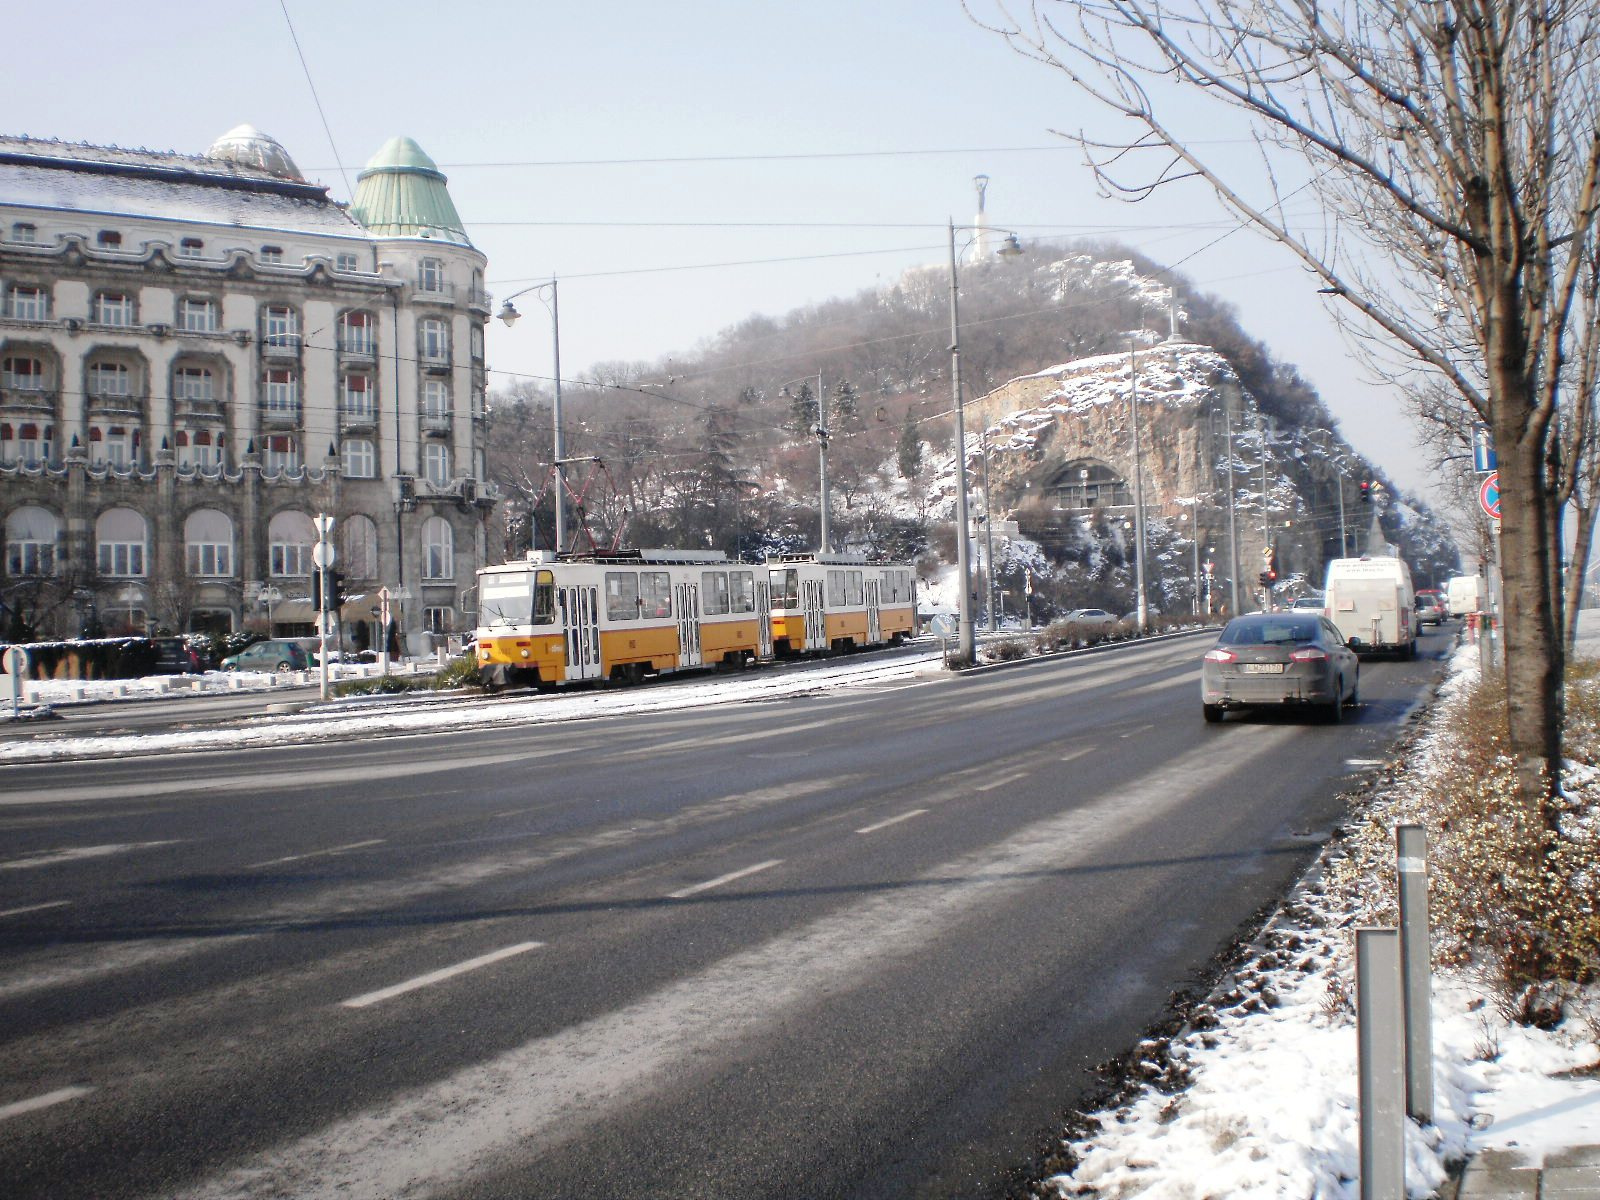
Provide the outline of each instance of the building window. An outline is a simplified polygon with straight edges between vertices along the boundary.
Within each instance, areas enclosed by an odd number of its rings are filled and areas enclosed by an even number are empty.
[[[428,606],[423,609],[423,626],[427,632],[437,637],[445,637],[454,632],[455,617],[453,608],[446,606]]]
[[[340,352],[370,355],[375,352],[374,324],[372,314],[365,311],[351,311],[343,314],[340,319],[338,338]]]
[[[355,272],[359,270],[359,259],[355,253],[341,252],[336,255],[335,265],[337,270],[341,272]]]
[[[470,327],[469,340],[471,357],[474,362],[482,362],[484,358],[484,331],[481,325],[474,324]]]
[[[445,487],[450,481],[449,447],[438,442],[431,442],[424,447],[423,464],[424,477],[432,484],[438,487]]]
[[[365,515],[356,514],[347,518],[338,533],[344,572],[348,578],[358,580],[372,580],[378,577],[377,556],[378,538],[376,524]]]
[[[347,439],[341,445],[341,469],[344,476],[351,478],[374,478],[375,466],[376,459],[374,445],[369,439]]]
[[[423,554],[423,579],[428,580],[444,580],[454,578],[453,557],[453,533],[445,518],[435,516],[424,520],[422,530]]]
[[[180,301],[178,312],[180,329],[184,331],[205,333],[214,332],[218,330],[217,306],[214,300],[200,298],[185,298]]]
[[[448,331],[444,321],[432,317],[418,322],[420,355],[424,360],[434,362],[447,362],[449,355]]]
[[[441,259],[434,258],[424,258],[419,261],[419,273],[418,282],[419,290],[431,293],[437,293],[444,290],[444,265]]]
[[[448,417],[450,412],[450,397],[447,383],[443,380],[429,379],[424,381],[423,394],[423,416],[430,418],[439,418]]]
[[[209,368],[194,366],[179,366],[174,373],[173,397],[177,399],[198,402],[211,402],[215,399],[214,376]]]
[[[300,454],[297,440],[291,435],[272,435],[265,438],[265,453],[262,472],[267,476],[274,476],[298,471],[300,467]]]
[[[365,374],[356,373],[344,376],[341,385],[341,413],[350,418],[360,420],[373,420],[376,416],[375,391],[371,377]]]
[[[6,571],[11,577],[30,577],[49,576],[55,574],[56,550],[60,532],[60,523],[54,515],[45,509],[26,505],[15,510],[5,519]]]
[[[201,257],[205,245],[201,239],[193,237],[182,237],[177,251],[180,257],[193,258]]]
[[[48,291],[41,287],[17,284],[7,290],[5,300],[5,315],[11,319],[31,321],[48,320],[50,307]]]
[[[104,249],[116,250],[121,248],[123,240],[120,232],[109,230],[100,230],[97,235],[97,245]]]
[[[266,346],[293,349],[298,347],[300,343],[298,331],[298,315],[295,310],[286,306],[270,306],[264,310],[263,340]]]
[[[91,363],[87,372],[87,390],[91,396],[123,397],[132,396],[132,372],[125,364],[113,362],[96,361]]]
[[[144,576],[147,536],[145,520],[136,510],[125,508],[112,508],[101,514],[96,523],[97,566],[101,576],[130,578]]]
[[[25,222],[16,222],[11,227],[11,240],[16,243],[31,244],[37,242],[37,229],[35,225]]]
[[[89,459],[92,465],[126,469],[134,464],[138,442],[137,431],[124,426],[105,426],[90,426],[89,437],[90,446]]]
[[[260,261],[264,263],[282,263],[285,253],[281,247],[273,245],[265,245],[260,248]]]
[[[275,577],[302,577],[308,575],[312,566],[311,547],[316,539],[312,520],[304,513],[288,511],[276,514],[269,523],[268,531],[269,549],[269,573]]]
[[[4,359],[0,367],[0,385],[7,389],[22,391],[42,391],[44,387],[44,375],[41,359],[29,356],[11,356]]]
[[[274,369],[266,372],[266,389],[265,408],[270,413],[297,416],[299,411],[298,388],[298,377],[292,369]]]
[[[233,574],[233,524],[227,514],[215,509],[199,509],[189,515],[185,522],[186,561],[189,575],[195,577],[227,577]]]
[[[135,323],[134,301],[131,296],[123,293],[103,292],[95,295],[91,310],[91,321],[96,324],[107,326],[127,327]]]
[[[0,424],[0,459],[28,466],[37,466],[51,461],[53,446],[53,426],[27,422],[22,424],[14,431],[9,423]]]
[[[224,435],[206,430],[195,431],[192,435],[187,431],[180,430],[176,435],[178,465],[184,469],[203,468],[209,469],[221,466]]]

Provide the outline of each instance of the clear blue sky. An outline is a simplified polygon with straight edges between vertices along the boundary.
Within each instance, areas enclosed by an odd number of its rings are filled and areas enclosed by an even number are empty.
[[[10,56],[4,124],[10,133],[196,153],[233,125],[249,121],[281,141],[305,173],[345,199],[362,164],[391,135],[413,136],[450,176],[450,190],[474,241],[488,256],[490,289],[502,296],[535,279],[561,276],[563,373],[570,377],[601,361],[651,359],[690,347],[752,312],[773,314],[892,279],[910,265],[940,261],[946,217],[971,220],[974,174],[990,175],[990,220],[1019,231],[1026,242],[1105,233],[1136,247],[1236,305],[1245,328],[1313,381],[1353,442],[1406,487],[1424,486],[1408,422],[1395,395],[1363,382],[1305,273],[1251,232],[1234,233],[1217,204],[1198,185],[1134,207],[1098,198],[1078,153],[1048,131],[1106,121],[1051,70],[1023,59],[965,17],[957,0],[756,0],[740,5],[703,0],[364,5],[286,0],[333,136],[329,143],[278,0],[225,5],[176,0],[145,6],[98,1],[34,10],[25,44],[41,51]],[[491,326],[489,363],[500,371],[550,375],[549,335],[532,296],[514,330]],[[798,156],[756,161],[707,161],[742,156]]]

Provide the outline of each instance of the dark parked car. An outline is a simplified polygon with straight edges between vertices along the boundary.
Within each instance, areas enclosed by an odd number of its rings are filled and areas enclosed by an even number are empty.
[[[1359,660],[1327,617],[1304,611],[1248,614],[1229,621],[1215,646],[1204,655],[1202,667],[1202,697],[1204,717],[1209,722],[1220,722],[1228,709],[1256,706],[1310,705],[1332,721],[1341,721],[1345,706],[1358,703]]]
[[[222,660],[221,669],[225,671],[247,670],[285,673],[310,669],[311,658],[302,647],[294,641],[278,639],[257,641],[241,651]]]
[[[180,636],[152,638],[152,643],[156,656],[154,669],[157,674],[182,674],[202,672],[208,668],[205,659],[186,639]]]

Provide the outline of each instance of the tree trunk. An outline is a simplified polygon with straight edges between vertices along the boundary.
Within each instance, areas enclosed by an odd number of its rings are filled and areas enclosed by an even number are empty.
[[[1575,651],[1578,617],[1582,602],[1586,576],[1590,560],[1590,547],[1599,510],[1592,501],[1581,504],[1574,503],[1572,507],[1575,514],[1575,538],[1572,561],[1565,584],[1563,597],[1564,657],[1569,660]]]

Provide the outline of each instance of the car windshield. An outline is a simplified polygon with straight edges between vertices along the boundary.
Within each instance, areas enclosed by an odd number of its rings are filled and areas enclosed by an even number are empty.
[[[1318,638],[1319,625],[1314,619],[1286,616],[1269,619],[1243,618],[1230,622],[1222,634],[1221,643],[1232,645],[1267,645],[1312,642]]]

